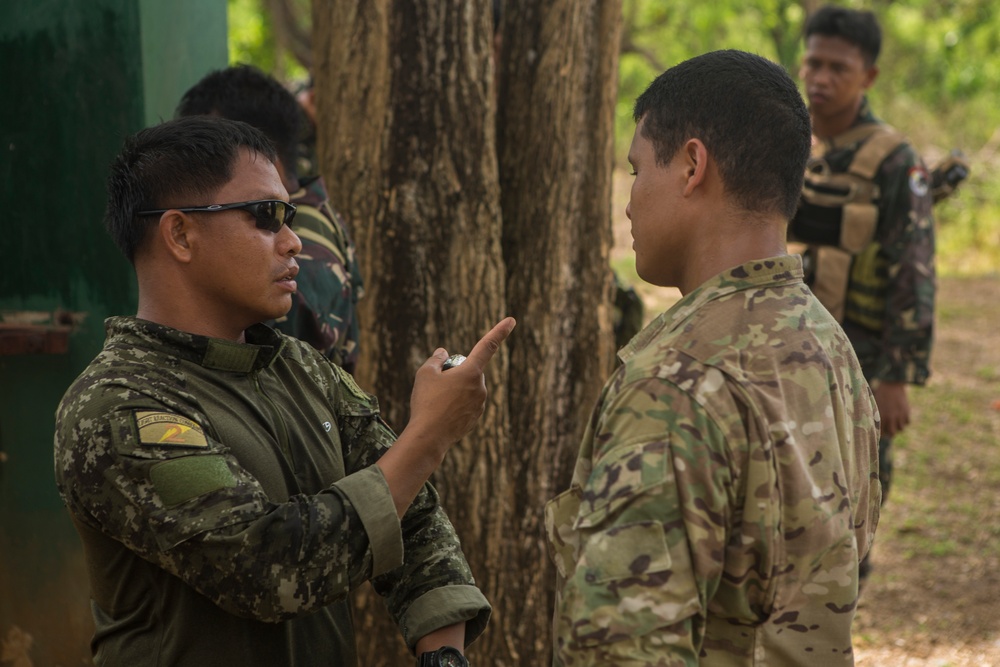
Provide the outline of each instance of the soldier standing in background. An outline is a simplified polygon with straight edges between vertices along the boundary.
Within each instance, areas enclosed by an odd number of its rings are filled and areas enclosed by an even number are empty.
[[[546,505],[546,524],[559,576],[554,621],[554,661],[557,666],[694,665],[853,665],[851,627],[859,591],[858,567],[872,540],[878,518],[880,489],[876,476],[878,426],[874,399],[846,334],[803,282],[801,259],[786,253],[787,224],[797,207],[810,148],[809,116],[795,84],[780,66],[752,54],[724,50],[693,58],[666,71],[637,99],[634,115],[637,125],[629,156],[635,175],[628,207],[639,277],[655,285],[678,287],[683,298],[648,325],[619,354],[623,363],[604,387],[584,437],[570,489]]]
[[[292,204],[296,206],[295,229],[304,246],[298,257],[299,266],[298,289],[289,312],[274,323],[275,327],[287,334],[304,340],[353,375],[359,355],[357,302],[363,295],[363,284],[353,245],[343,218],[331,206],[322,178],[316,175],[300,180],[297,170],[299,159],[299,143],[303,136],[306,120],[303,109],[293,95],[276,80],[251,65],[239,65],[210,73],[185,93],[177,109],[177,116],[209,114],[249,123],[266,134],[276,146],[279,158],[277,164]]]
[[[904,430],[911,420],[907,384],[923,385],[929,378],[935,291],[933,202],[928,174],[920,158],[904,136],[874,116],[865,94],[877,79],[881,32],[873,13],[828,6],[808,18],[804,32],[806,50],[800,73],[806,91],[815,139],[800,207],[790,226],[790,240],[806,244],[807,283],[846,330],[873,390],[881,416],[882,431],[879,446],[879,470],[883,503],[889,493],[892,477],[891,439]],[[866,559],[862,566],[862,578],[871,570]]]

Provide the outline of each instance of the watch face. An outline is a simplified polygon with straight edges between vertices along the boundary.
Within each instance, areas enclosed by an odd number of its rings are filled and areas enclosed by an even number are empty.
[[[463,655],[457,649],[450,647],[442,647],[438,653],[438,664],[441,667],[468,667],[468,663]]]

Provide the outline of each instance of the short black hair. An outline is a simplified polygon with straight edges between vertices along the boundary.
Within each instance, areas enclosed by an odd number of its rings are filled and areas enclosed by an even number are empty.
[[[254,66],[241,64],[210,72],[184,94],[175,112],[178,117],[208,114],[248,123],[265,133],[274,144],[286,172],[295,177],[298,158],[298,143],[302,139],[305,128],[303,112],[295,96],[278,81]]]
[[[667,165],[689,138],[698,138],[703,142],[717,164],[726,191],[746,210],[760,213],[780,211],[788,220],[795,214],[800,196],[806,163],[810,153],[811,134],[809,114],[795,83],[782,67],[760,56],[736,50],[723,50],[700,55],[670,68],[655,79],[636,101],[633,118],[642,124],[642,135],[653,144],[658,164]]]
[[[868,67],[874,66],[880,53],[882,38],[881,29],[874,13],[867,11],[854,10],[830,5],[826,5],[818,10],[809,17],[803,31],[805,40],[815,34],[830,37],[838,37],[859,48]]]
[[[214,203],[199,200],[212,195],[231,180],[240,150],[245,149],[274,163],[277,156],[272,143],[263,133],[248,124],[210,116],[194,116],[169,121],[140,131],[127,139],[122,149],[111,165],[107,185],[108,197],[105,215],[105,225],[115,244],[134,266],[136,252],[158,220],[158,216],[137,216],[139,211]]]

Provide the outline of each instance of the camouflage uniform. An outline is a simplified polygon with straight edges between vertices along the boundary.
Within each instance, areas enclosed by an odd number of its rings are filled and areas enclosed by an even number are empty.
[[[468,642],[482,633],[491,609],[474,582],[454,531],[428,483],[400,523],[385,478],[374,464],[395,439],[379,416],[377,400],[361,391],[350,376],[305,344],[259,324],[247,330],[245,345],[197,336],[133,318],[109,318],[104,349],[66,393],[56,415],[55,465],[57,485],[83,541],[90,574],[96,631],[93,644],[98,665],[356,665],[347,593],[371,578],[410,647],[428,631],[466,620]]]
[[[303,183],[302,188],[291,196],[290,201],[298,207],[293,226],[302,241],[302,250],[297,257],[300,268],[297,278],[298,292],[294,295],[291,309],[285,317],[274,323],[276,328],[289,335],[304,340],[350,373],[354,372],[358,357],[359,325],[356,312],[357,301],[363,296],[363,283],[354,253],[354,248],[343,220],[331,206],[321,177],[316,177]]]
[[[877,523],[880,493],[876,470],[877,408],[844,332],[804,285],[799,257],[786,256],[748,263],[727,271],[697,288],[646,327],[619,353],[624,363],[605,386],[584,438],[570,489],[546,505],[546,523],[559,577],[554,624],[555,666],[720,665],[853,665],[851,626],[858,594],[858,561],[870,546]]]
[[[878,202],[878,219],[874,242],[852,260],[843,324],[869,382],[899,382],[924,385],[930,374],[929,361],[932,343],[935,290],[933,200],[929,190],[929,178],[921,159],[909,143],[903,143],[882,162],[874,181],[882,195]],[[846,171],[862,142],[855,142],[836,149],[820,151],[833,174]],[[884,497],[888,495],[892,471],[889,439],[884,437],[880,445],[880,469]],[[866,123],[882,123],[872,112],[866,98],[853,128]],[[790,235],[795,238],[806,223],[798,215],[790,224]]]

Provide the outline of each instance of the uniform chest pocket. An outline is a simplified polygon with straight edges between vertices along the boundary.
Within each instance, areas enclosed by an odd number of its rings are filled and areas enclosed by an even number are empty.
[[[614,450],[595,463],[592,474],[580,494],[579,507],[571,533],[579,543],[576,559],[568,569],[567,581],[561,592],[556,623],[558,635],[568,638],[569,646],[589,647],[647,634],[678,622],[698,612],[700,604],[678,504],[668,442],[644,442]]]
[[[669,570],[673,563],[663,524],[670,519],[673,495],[667,492],[673,478],[668,458],[670,449],[665,442],[653,442],[616,449],[597,462],[585,487],[580,493],[579,510],[573,526],[574,532],[581,536],[583,545],[579,555],[578,567],[585,570],[588,581],[599,583],[644,576]]]

